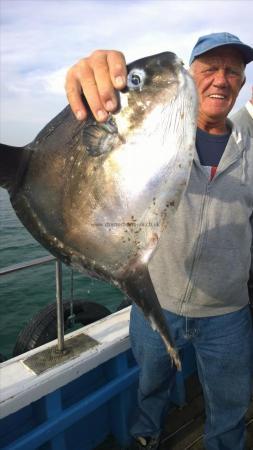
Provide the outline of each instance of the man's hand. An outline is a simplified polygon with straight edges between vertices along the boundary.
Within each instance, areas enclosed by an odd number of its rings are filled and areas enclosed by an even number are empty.
[[[127,72],[125,59],[122,53],[117,51],[97,50],[92,53],[89,57],[82,59],[69,69],[66,78],[65,88],[69,103],[73,112],[79,121],[87,118],[87,111],[84,105],[81,97],[83,93],[90,107],[93,114],[98,121],[102,122],[107,120],[109,112],[113,112],[117,107],[117,97],[115,91],[124,88],[126,84]]]

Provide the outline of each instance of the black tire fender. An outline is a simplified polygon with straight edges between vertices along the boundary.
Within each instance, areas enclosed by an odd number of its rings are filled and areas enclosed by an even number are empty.
[[[48,305],[31,318],[27,324],[21,331],[18,336],[13,352],[13,356],[19,355],[53,340],[57,338],[57,316],[56,303]],[[75,300],[73,303],[73,312],[75,315],[75,323],[87,325],[96,321],[110,314],[109,309],[99,303],[82,300]],[[70,316],[71,302],[68,301],[63,302],[64,316],[64,330],[68,330],[69,324],[68,317]]]

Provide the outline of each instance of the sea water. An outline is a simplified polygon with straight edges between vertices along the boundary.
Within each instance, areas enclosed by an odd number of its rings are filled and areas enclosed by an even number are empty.
[[[6,358],[10,358],[19,333],[26,325],[31,318],[47,305],[55,302],[55,262],[53,261],[44,265],[30,268],[0,277],[0,353]],[[17,217],[10,203],[8,193],[0,187],[0,268],[50,255],[29,233],[23,226]],[[107,283],[90,278],[74,271],[74,299],[94,301],[107,307],[111,312],[115,311],[125,297],[119,290]],[[63,300],[69,300],[71,296],[71,271],[69,267],[63,266]]]

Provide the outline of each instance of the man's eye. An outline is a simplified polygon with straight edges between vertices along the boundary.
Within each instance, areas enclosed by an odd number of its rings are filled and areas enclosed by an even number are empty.
[[[215,72],[217,69],[214,67],[210,67],[206,69],[206,72],[209,73]]]
[[[229,75],[238,76],[240,76],[241,75],[239,71],[235,69],[229,68],[231,69],[227,69],[229,70],[227,71]]]

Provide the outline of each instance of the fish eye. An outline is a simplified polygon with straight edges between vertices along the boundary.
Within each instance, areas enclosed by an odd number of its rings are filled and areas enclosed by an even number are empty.
[[[130,90],[141,90],[144,84],[145,78],[145,73],[143,70],[139,69],[133,69],[129,72],[127,80],[127,85]]]
[[[137,74],[132,74],[131,80],[132,84],[133,84],[137,86],[141,83],[141,79],[139,75]]]

